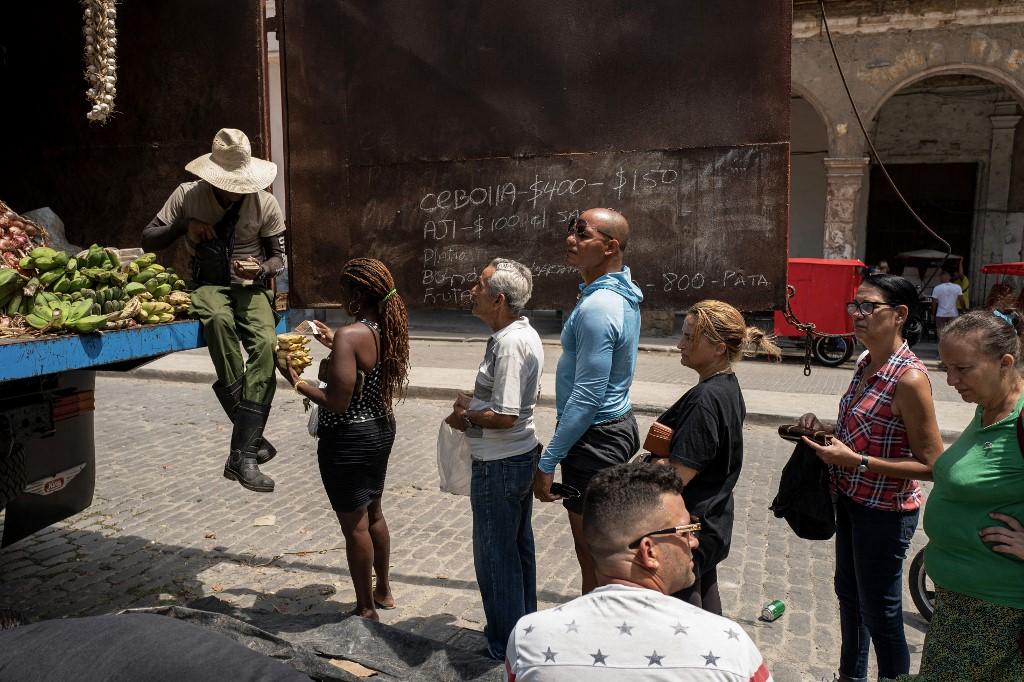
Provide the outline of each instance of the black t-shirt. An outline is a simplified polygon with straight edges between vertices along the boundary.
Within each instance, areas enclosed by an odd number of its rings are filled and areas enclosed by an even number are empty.
[[[724,373],[712,377],[694,386],[657,420],[672,429],[671,459],[699,472],[684,489],[684,500],[690,513],[699,517],[702,528],[698,535],[699,545],[694,554],[695,571],[698,576],[714,567],[728,556],[731,539],[734,514],[733,492],[741,470],[743,457],[742,427],[746,412],[738,380],[734,373]]]
[[[223,680],[272,681],[309,681],[309,677],[281,662],[257,652],[216,632],[166,616],[149,614],[124,614],[45,621],[0,632],[0,681],[73,680],[88,682],[109,682],[126,681],[219,682]]]

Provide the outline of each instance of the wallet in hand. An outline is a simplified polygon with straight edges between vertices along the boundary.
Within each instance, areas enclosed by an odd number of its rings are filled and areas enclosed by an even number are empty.
[[[783,425],[778,427],[779,436],[785,440],[797,443],[802,442],[801,437],[805,436],[820,445],[826,446],[831,444],[832,434],[825,431],[810,429],[793,424],[794,425]]]
[[[671,441],[674,430],[656,421],[651,426],[642,448],[656,457],[669,457],[671,450]]]

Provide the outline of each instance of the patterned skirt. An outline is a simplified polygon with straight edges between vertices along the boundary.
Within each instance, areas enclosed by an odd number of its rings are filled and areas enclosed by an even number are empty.
[[[990,603],[962,594],[938,588],[936,592],[936,608],[925,639],[920,672],[916,675],[900,675],[895,682],[1021,682],[1024,678],[1024,610]]]

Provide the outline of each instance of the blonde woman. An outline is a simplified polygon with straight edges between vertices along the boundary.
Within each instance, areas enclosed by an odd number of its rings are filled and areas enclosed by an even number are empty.
[[[742,467],[743,455],[743,423],[746,413],[740,386],[732,367],[744,353],[762,351],[776,360],[781,356],[778,346],[759,329],[748,327],[741,313],[731,305],[718,300],[705,300],[694,305],[686,314],[679,345],[682,364],[698,373],[699,381],[659,418],[658,422],[672,429],[669,461],[685,482],[683,496],[687,509],[701,520],[699,544],[693,553],[695,584],[673,595],[709,612],[721,615],[722,609],[717,580],[717,565],[728,556],[733,524],[733,492]]]

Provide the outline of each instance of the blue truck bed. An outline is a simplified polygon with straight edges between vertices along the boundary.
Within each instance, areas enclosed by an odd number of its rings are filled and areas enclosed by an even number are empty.
[[[0,341],[0,382],[52,374],[70,370],[85,369],[191,349],[204,346],[200,325],[196,320],[142,326],[123,330],[103,332],[98,334],[53,336],[30,339],[12,339]]]

